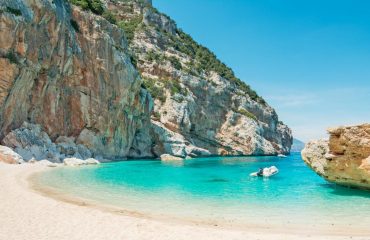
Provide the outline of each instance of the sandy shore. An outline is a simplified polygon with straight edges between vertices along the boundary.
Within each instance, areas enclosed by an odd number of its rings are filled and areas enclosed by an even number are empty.
[[[74,204],[48,197],[33,189],[28,179],[33,174],[47,169],[47,167],[27,164],[19,165],[8,165],[0,163],[0,239],[25,239],[29,240],[52,239],[128,239],[132,240],[139,239],[200,239],[204,240],[227,239],[266,239],[270,240],[285,239],[369,239],[369,236],[354,236],[342,234],[347,231],[350,235],[350,230],[342,231],[332,229],[332,233],[322,233],[318,232],[306,233],[295,232],[291,229],[280,229],[280,231],[249,228],[238,230],[214,226],[181,223],[172,221],[165,221],[112,213],[88,205]]]

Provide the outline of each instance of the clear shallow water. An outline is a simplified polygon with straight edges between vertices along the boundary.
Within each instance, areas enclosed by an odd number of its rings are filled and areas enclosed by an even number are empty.
[[[239,223],[251,223],[252,218],[254,224],[275,223],[287,223],[327,225],[337,224],[342,225],[359,225],[370,226],[370,192],[366,192],[337,186],[326,182],[305,166],[299,154],[294,154],[286,158],[270,157],[228,157],[204,158],[171,163],[143,160],[106,163],[100,165],[76,168],[63,167],[43,173],[37,176],[36,181],[74,196],[89,199],[97,203],[102,203],[141,213],[181,218]],[[273,165],[279,167],[280,173],[270,178],[262,178],[250,177],[249,174],[261,167],[265,167]]]

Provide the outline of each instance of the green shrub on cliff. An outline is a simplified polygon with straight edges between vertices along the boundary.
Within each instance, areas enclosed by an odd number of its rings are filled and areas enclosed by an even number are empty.
[[[192,60],[191,62],[187,63],[185,71],[190,74],[196,76],[213,71],[217,73],[222,77],[226,79],[235,84],[236,87],[244,92],[253,100],[265,105],[266,103],[261,97],[244,82],[235,76],[233,70],[220,61],[214,53],[207,48],[201,45],[194,41],[192,37],[188,34],[184,33],[181,29],[177,29],[177,36],[175,36],[159,29],[156,30],[159,31],[164,35],[167,40],[168,44],[176,50],[189,56]],[[179,65],[174,62],[170,62],[175,66],[180,67],[181,64]]]
[[[167,59],[171,62],[171,64],[175,69],[180,70],[182,69],[182,66],[180,62],[176,57],[172,56]]]
[[[94,13],[100,15],[102,15],[104,12],[104,7],[103,3],[99,0],[88,0],[90,10]]]
[[[165,57],[163,54],[160,54],[152,50],[151,50],[147,53],[146,58],[146,60],[150,62],[161,63],[164,61]]]
[[[247,117],[256,121],[258,121],[257,117],[254,114],[243,108],[239,109],[231,109],[235,112]]]
[[[136,30],[139,25],[142,21],[142,16],[140,15],[136,17],[126,21],[120,21],[118,24],[118,26],[124,30],[126,37],[129,42],[131,42],[134,37],[135,33]]]
[[[116,16],[108,10],[104,8],[104,7],[103,3],[99,0],[69,0],[70,2],[71,3],[82,8],[84,10],[89,10],[94,13],[98,15],[102,15],[106,20],[113,24],[115,24],[117,23]]]
[[[172,79],[161,79],[161,80],[164,84],[164,86],[165,88],[170,90],[171,97],[172,96],[176,94],[180,94],[186,96],[188,95],[188,93],[187,89],[182,87],[180,83],[179,79],[174,78]]]
[[[157,86],[156,81],[158,80],[153,79],[149,79],[143,78],[143,80],[142,87],[148,90],[148,91],[154,99],[158,99],[162,102],[166,102],[164,101],[166,100],[165,93],[162,87]]]
[[[116,24],[117,23],[116,16],[109,11],[106,10],[103,14],[102,16],[108,21],[113,24]]]
[[[143,78],[143,80],[142,87],[148,90],[148,91],[154,99],[158,99],[162,102],[166,102],[166,93],[164,89],[168,89],[170,91],[170,95],[173,96],[176,94],[179,94],[187,97],[188,93],[187,89],[182,87],[179,80],[177,79],[151,79]]]
[[[83,9],[85,10],[89,10],[96,14],[101,15],[104,13],[104,7],[103,3],[99,0],[70,0],[70,3],[75,4],[73,5],[79,6]]]
[[[83,10],[87,10],[89,9],[89,5],[88,0],[70,0],[70,4],[71,3],[82,8]]]
[[[237,78],[231,68],[227,67],[224,63],[219,60],[214,53],[207,48],[197,43],[193,40],[191,36],[185,33],[180,29],[176,30],[179,38],[171,38],[172,47],[177,50],[189,56],[196,61],[188,67],[200,73],[213,71],[217,73],[222,77],[232,82],[240,89],[250,96],[254,100],[263,104],[265,104],[265,102],[255,91],[251,89],[249,85]]]

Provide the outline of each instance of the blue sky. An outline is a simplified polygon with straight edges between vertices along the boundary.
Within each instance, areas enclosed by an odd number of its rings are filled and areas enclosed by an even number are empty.
[[[196,40],[210,49],[224,62],[233,69],[238,77],[250,85],[276,109],[280,119],[292,128],[294,136],[305,141],[326,136],[326,129],[331,126],[344,125],[370,122],[370,1],[364,0],[320,0],[252,0],[153,0],[153,5],[176,21],[179,27],[189,34]]]

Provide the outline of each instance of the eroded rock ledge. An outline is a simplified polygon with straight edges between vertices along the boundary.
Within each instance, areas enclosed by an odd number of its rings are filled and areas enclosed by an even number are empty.
[[[329,140],[318,140],[310,142],[307,144],[302,152],[302,157],[306,164],[314,170],[319,175],[327,180],[341,185],[366,189],[370,189],[370,124],[363,124],[363,125],[343,127],[334,128],[327,130],[330,135]]]

